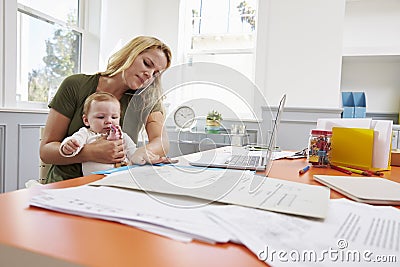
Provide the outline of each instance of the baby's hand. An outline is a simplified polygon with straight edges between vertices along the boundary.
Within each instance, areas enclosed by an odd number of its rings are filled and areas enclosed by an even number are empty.
[[[71,139],[62,146],[62,152],[66,155],[70,155],[72,154],[79,149],[79,144],[75,139]]]
[[[112,125],[111,123],[110,127],[110,131],[107,137],[107,140],[115,140],[122,139],[122,131],[120,126],[118,125]]]

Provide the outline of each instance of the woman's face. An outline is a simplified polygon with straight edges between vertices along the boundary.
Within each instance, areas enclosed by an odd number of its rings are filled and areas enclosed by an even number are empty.
[[[139,54],[133,62],[131,66],[124,71],[123,76],[125,85],[134,90],[145,86],[146,85],[150,84],[155,76],[159,75],[162,71],[166,69],[167,65],[167,59],[163,51],[156,49],[152,49]]]

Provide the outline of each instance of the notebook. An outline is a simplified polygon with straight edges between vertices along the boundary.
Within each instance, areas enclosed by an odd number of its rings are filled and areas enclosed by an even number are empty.
[[[359,177],[341,176],[319,175],[314,175],[314,180],[315,180],[327,186],[351,199],[356,201],[370,204],[393,205],[400,205],[400,183],[395,182],[384,178],[370,177]]]
[[[266,149],[261,151],[250,151],[244,147],[232,147],[232,151],[227,152],[221,151],[208,151],[202,152],[202,155],[200,159],[195,161],[190,161],[189,164],[193,166],[206,167],[227,168],[231,169],[264,171],[265,169],[267,175],[268,175],[272,162],[271,158],[272,156],[273,150],[276,146],[276,137],[282,114],[286,99],[286,93],[281,99],[279,105],[273,125],[268,145]],[[267,136],[267,128],[265,131],[265,136]]]

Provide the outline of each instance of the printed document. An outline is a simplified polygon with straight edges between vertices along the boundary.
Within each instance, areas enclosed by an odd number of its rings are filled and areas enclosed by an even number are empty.
[[[268,177],[256,175],[252,172],[226,169],[204,168],[185,166],[166,165],[161,167],[149,166],[145,166],[111,174],[106,177],[90,184],[96,185],[120,187],[167,194],[190,196],[206,200],[239,205],[266,210],[317,218],[324,218],[327,213],[330,190],[326,187],[299,183]]]
[[[203,213],[204,205],[203,201],[176,196],[172,197],[170,196],[154,194],[150,195],[143,192],[107,187],[96,187],[85,185],[83,186],[61,189],[47,189],[42,191],[42,194],[35,196],[30,200],[30,205],[70,214],[118,222],[139,228],[178,240],[187,242],[195,239],[210,243],[221,242],[227,242],[235,238],[232,235],[220,227]]]
[[[325,220],[313,220],[231,205],[210,208],[206,212],[226,229],[234,233],[241,243],[247,247],[260,259],[273,266],[374,266],[380,261],[385,266],[397,266],[400,259],[400,211],[392,207],[373,206],[344,199],[330,200],[330,206],[328,214]]]

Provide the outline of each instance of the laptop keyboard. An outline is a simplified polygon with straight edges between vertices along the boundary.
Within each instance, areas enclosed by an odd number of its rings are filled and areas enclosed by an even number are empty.
[[[255,166],[255,167],[259,165],[260,157],[261,156],[257,156],[239,155],[232,155],[231,159],[225,163],[233,166]]]

